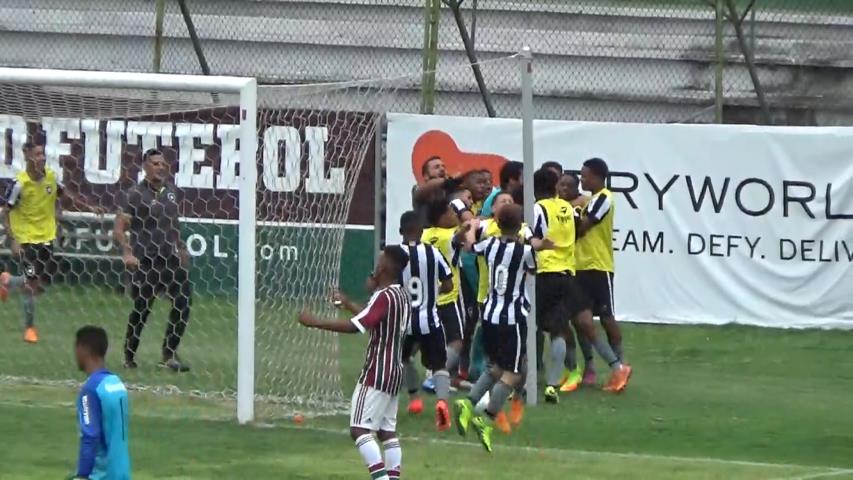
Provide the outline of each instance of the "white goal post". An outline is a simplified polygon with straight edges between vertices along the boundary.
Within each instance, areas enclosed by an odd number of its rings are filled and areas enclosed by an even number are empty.
[[[160,91],[195,92],[239,95],[239,164],[255,166],[258,149],[257,117],[258,113],[258,86],[254,78],[113,72],[98,72],[37,69],[0,68],[0,84],[101,89],[135,89],[155,92]],[[237,359],[237,419],[241,424],[254,420],[255,341],[256,221],[256,193],[258,172],[256,168],[241,168],[238,176],[239,190],[238,292],[237,307],[238,324]]]

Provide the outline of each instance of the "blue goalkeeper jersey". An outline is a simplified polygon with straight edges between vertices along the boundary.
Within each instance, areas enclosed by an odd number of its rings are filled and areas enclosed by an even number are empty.
[[[95,480],[131,480],[131,468],[128,444],[129,434],[129,407],[127,389],[119,377],[105,369],[92,373],[83,386],[77,401],[78,419],[80,427],[80,448],[76,476]]]

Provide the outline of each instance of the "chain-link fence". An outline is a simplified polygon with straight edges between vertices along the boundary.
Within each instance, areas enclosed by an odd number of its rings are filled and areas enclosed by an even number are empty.
[[[0,7],[2,22],[0,64],[11,66],[202,73],[202,57],[211,74],[255,75],[264,82],[299,83],[411,75],[427,65],[436,65],[435,90],[414,85],[398,97],[394,110],[407,112],[430,111],[443,114],[512,116],[518,113],[519,72],[511,63],[499,62],[482,66],[482,90],[470,70],[449,67],[511,55],[528,43],[536,55],[535,88],[539,118],[641,122],[737,122],[806,125],[853,125],[853,0],[299,0],[1,0]],[[193,43],[187,18],[198,36]],[[162,36],[155,35],[161,22]]]

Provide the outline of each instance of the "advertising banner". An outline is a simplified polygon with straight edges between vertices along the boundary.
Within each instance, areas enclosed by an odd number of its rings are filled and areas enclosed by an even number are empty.
[[[70,190],[113,213],[118,192],[142,179],[142,151],[158,147],[171,166],[172,178],[182,198],[182,235],[192,257],[197,291],[236,292],[239,147],[236,108],[218,108],[126,119],[56,118],[44,116],[37,122],[14,115],[0,115],[0,194],[24,166],[22,147],[27,140],[45,145],[46,162]],[[263,110],[259,112],[258,181],[258,259],[260,268],[279,268],[278,278],[287,277],[280,269],[302,272],[321,262],[334,260],[317,249],[332,249],[334,243],[344,241],[342,287],[360,293],[366,273],[372,269],[373,228],[373,166],[375,138],[371,133],[374,114],[353,112],[325,112],[293,110]],[[81,214],[63,228],[77,232],[57,244],[59,257],[91,261],[115,261],[117,253],[109,237],[113,222],[101,222],[92,215]],[[347,233],[334,237],[308,234],[307,230],[336,229],[345,222]],[[5,232],[0,232],[0,240],[5,251]],[[351,209],[346,210],[348,195],[352,195]],[[363,161],[361,170],[351,167]]]

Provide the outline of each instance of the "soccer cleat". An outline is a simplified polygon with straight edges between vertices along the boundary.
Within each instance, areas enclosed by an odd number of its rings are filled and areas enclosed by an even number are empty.
[[[579,368],[574,370],[570,372],[566,379],[562,384],[560,388],[560,392],[570,392],[574,391],[578,388],[582,381],[582,376]]]
[[[189,365],[179,359],[178,355],[174,355],[168,358],[164,358],[161,362],[158,363],[158,366],[162,368],[167,368],[175,372],[188,372],[190,369]]]
[[[468,381],[458,377],[451,378],[451,385],[452,391],[457,391],[461,389],[464,390],[469,390],[473,387],[472,383]]]
[[[469,425],[473,417],[473,406],[470,400],[466,398],[459,399],[454,402],[457,432],[464,437],[467,433]]]
[[[524,415],[524,400],[518,396],[514,396],[511,402],[510,412],[508,418],[512,426],[516,426],[520,425]]]
[[[627,385],[633,369],[627,364],[623,364],[622,367],[613,372],[608,382],[602,390],[615,393],[619,393],[623,391]]]
[[[495,426],[498,430],[507,435],[511,433],[512,429],[509,421],[506,415],[502,410],[495,416]]]
[[[593,386],[597,385],[597,376],[595,370],[591,368],[585,368],[583,372],[583,376],[582,383],[583,386]]]
[[[132,359],[126,359],[123,364],[124,368],[129,369],[134,369],[138,368],[138,364]]]
[[[407,410],[410,414],[418,415],[423,412],[424,407],[423,402],[419,397],[415,397],[410,400]]]
[[[424,380],[422,384],[421,389],[426,392],[433,393],[434,395],[435,391],[435,386],[434,381],[432,377],[429,377]]]
[[[446,400],[439,400],[436,404],[436,426],[438,431],[442,432],[450,429],[451,425],[450,412]]]
[[[477,416],[472,419],[471,423],[474,428],[481,443],[488,453],[493,451],[492,447],[491,436],[493,429],[493,427],[487,424],[483,417]]]
[[[38,342],[39,340],[38,334],[36,328],[31,326],[26,328],[24,334],[24,341],[28,343],[34,344]]]
[[[8,286],[9,280],[11,276],[8,272],[2,272],[0,275],[0,301],[5,302],[8,297]]]
[[[566,383],[571,373],[571,370],[567,368],[564,368],[563,375],[560,380],[559,384],[562,385]]]
[[[545,388],[544,395],[545,401],[548,403],[552,403],[556,404],[559,403],[559,395],[556,388],[553,386],[548,386]]]

